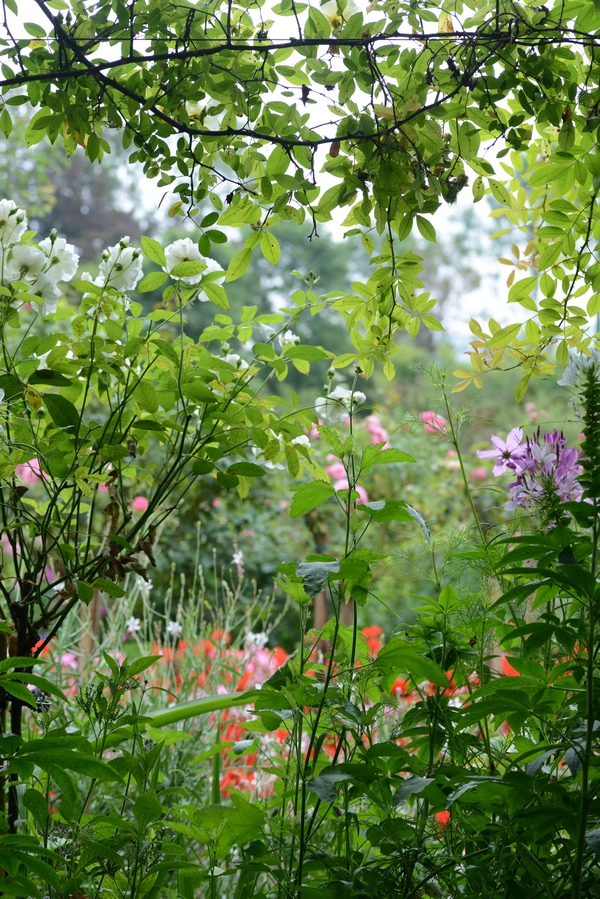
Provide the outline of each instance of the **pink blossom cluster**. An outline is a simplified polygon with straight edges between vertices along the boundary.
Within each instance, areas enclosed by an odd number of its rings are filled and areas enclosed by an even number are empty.
[[[580,501],[583,491],[577,478],[582,470],[578,462],[582,453],[573,447],[567,447],[564,434],[556,430],[543,434],[539,428],[534,436],[523,441],[522,428],[513,428],[505,441],[495,435],[490,439],[495,449],[478,451],[479,458],[496,458],[493,474],[498,477],[508,470],[516,475],[516,480],[509,485],[510,499],[505,505],[506,511],[513,511],[520,508],[527,509],[535,505],[549,507],[556,502]]]
[[[371,444],[375,445],[379,443],[384,443],[383,449],[387,449],[391,447],[388,433],[382,425],[378,415],[372,414],[366,417],[366,427],[371,435]]]

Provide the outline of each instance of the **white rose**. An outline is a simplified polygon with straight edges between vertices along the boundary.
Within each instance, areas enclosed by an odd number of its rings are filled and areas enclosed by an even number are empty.
[[[99,268],[99,275],[95,282],[100,286],[111,287],[119,291],[126,291],[134,289],[142,276],[142,261],[139,250],[127,245],[128,238],[123,238],[119,244],[109,248],[105,253]]]
[[[203,264],[203,272],[207,267],[197,247],[190,238],[185,238],[176,241],[165,248],[165,255],[166,261],[165,270],[171,275],[173,269],[178,265],[184,262],[199,262]],[[186,276],[179,279],[185,283],[191,285],[199,283],[202,278],[202,273]]]
[[[55,280],[69,280],[75,275],[79,262],[79,256],[75,252],[74,246],[68,244],[64,238],[53,236],[43,239],[39,244],[40,249],[44,252],[49,263],[46,272],[49,276]]]
[[[25,244],[16,244],[12,249],[10,258],[5,268],[4,277],[4,282],[8,283],[21,280],[34,279],[41,273],[43,268],[46,263],[46,258],[43,252],[32,246]]]
[[[14,202],[8,199],[0,200],[0,242],[5,245],[18,241],[27,228],[27,218],[24,210],[18,208]]]
[[[352,391],[340,386],[334,389],[327,397],[319,397],[315,404],[315,410],[318,416],[327,421],[334,423],[344,421],[355,408],[366,401],[366,395],[359,391]]]
[[[44,303],[44,314],[48,315],[56,312],[57,302],[60,296],[60,291],[53,280],[44,273],[40,273],[30,289],[30,293],[43,299]]]

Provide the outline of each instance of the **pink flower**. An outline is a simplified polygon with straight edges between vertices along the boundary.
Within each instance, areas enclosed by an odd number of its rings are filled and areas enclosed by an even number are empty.
[[[483,481],[487,479],[488,475],[487,470],[481,467],[476,467],[471,471],[470,475],[470,479],[475,482],[479,481]]]
[[[493,450],[485,450],[476,452],[479,458],[496,458],[496,463],[493,469],[493,474],[496,476],[503,474],[508,468],[514,471],[519,467],[519,463],[524,457],[528,448],[521,445],[523,433],[521,428],[514,428],[509,433],[505,442],[500,438],[494,435],[490,438],[494,448]]]
[[[445,434],[447,429],[447,420],[433,411],[421,412],[419,416],[425,424],[425,431],[429,433],[438,433]]]
[[[218,508],[221,504],[221,500],[219,497],[215,497],[211,502],[211,506],[214,508]]]
[[[343,463],[338,461],[326,467],[325,471],[329,474],[329,476],[335,480],[346,479],[346,471],[344,467]]]
[[[371,444],[374,445],[384,442],[384,449],[390,448],[389,440],[389,436],[386,430],[382,426],[379,417],[376,415],[369,415],[366,420],[366,424],[367,430],[372,434]]]
[[[98,486],[98,491],[102,493],[107,493],[108,491],[108,487],[106,483],[100,483]]]
[[[305,434],[311,439],[309,440],[314,440],[321,439],[321,435],[317,429],[317,425],[312,422],[310,430],[305,429]],[[318,419],[318,424],[323,426],[323,421],[320,419]]]
[[[17,465],[15,469],[16,476],[25,484],[30,485],[34,484],[40,480],[43,475],[40,467],[39,459],[35,458],[27,462]]]
[[[60,662],[63,667],[68,667],[74,670],[77,670],[78,666],[77,658],[74,653],[70,652],[64,652],[61,657]]]
[[[142,496],[136,496],[132,501],[131,505],[134,510],[138,512],[145,512],[149,505],[148,499]]]

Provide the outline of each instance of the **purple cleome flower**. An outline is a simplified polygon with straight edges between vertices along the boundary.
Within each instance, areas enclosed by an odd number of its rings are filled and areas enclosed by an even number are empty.
[[[496,449],[490,450],[478,451],[477,455],[481,458],[492,458],[497,457],[496,463],[493,469],[493,473],[496,477],[502,474],[508,469],[517,470],[520,461],[526,449],[521,443],[523,435],[522,428],[514,428],[509,433],[505,442],[500,438],[496,436],[491,436],[491,441]]]
[[[495,450],[480,451],[478,455],[483,458],[497,458],[493,473],[497,476],[510,469],[517,475],[516,480],[509,485],[510,499],[505,506],[505,510],[510,511],[538,506],[544,515],[553,519],[557,504],[581,499],[583,490],[577,478],[582,470],[579,461],[582,453],[575,448],[568,448],[562,432],[542,433],[539,429],[533,438],[528,438],[522,443],[522,429],[516,428],[509,433],[506,442],[495,436],[491,437]]]

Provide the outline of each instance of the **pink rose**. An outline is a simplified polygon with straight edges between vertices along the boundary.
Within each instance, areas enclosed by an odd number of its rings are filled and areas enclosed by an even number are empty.
[[[134,510],[138,512],[144,512],[148,509],[149,503],[148,499],[142,496],[136,496],[132,501],[131,505]]]

